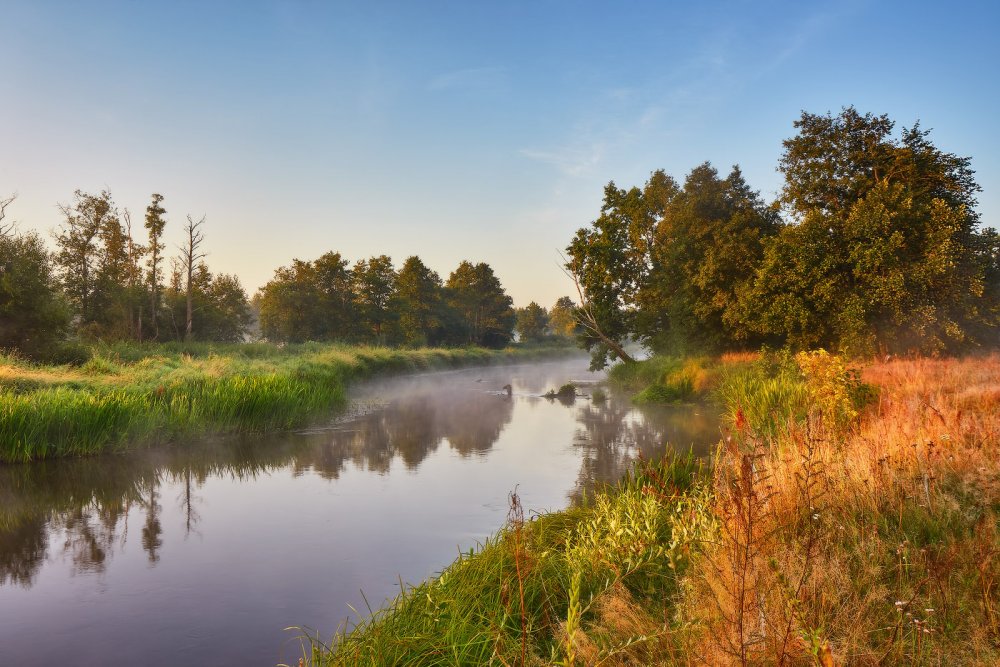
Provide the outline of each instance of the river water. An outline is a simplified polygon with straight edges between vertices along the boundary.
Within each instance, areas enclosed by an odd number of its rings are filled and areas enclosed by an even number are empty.
[[[640,452],[651,459],[670,447],[704,453],[718,440],[719,417],[709,406],[637,407],[613,391],[606,402],[590,401],[591,384],[603,378],[586,370],[586,359],[436,373],[363,384],[353,391],[349,410],[325,424],[293,433],[207,440],[146,452],[0,467],[0,665],[295,665],[302,651],[295,626],[309,626],[326,638],[368,601],[374,608],[399,591],[399,580],[413,584],[435,573],[504,524],[509,492],[516,489],[529,511],[559,510],[600,483],[617,480]],[[584,396],[571,401],[548,400],[538,395],[576,379]]]

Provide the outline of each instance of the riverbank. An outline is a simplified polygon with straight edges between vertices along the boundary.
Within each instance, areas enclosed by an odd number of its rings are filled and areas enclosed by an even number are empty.
[[[93,349],[89,360],[78,366],[49,366],[34,364],[10,355],[0,355],[0,462],[23,462],[63,456],[85,455],[175,441],[181,438],[209,434],[281,430],[304,424],[319,415],[344,403],[347,383],[381,374],[414,372],[477,365],[508,363],[572,353],[572,347],[513,347],[501,350],[474,348],[405,350],[326,344],[305,344],[280,347],[267,344],[218,345],[210,344],[101,346]]]
[[[816,353],[795,358],[750,360],[718,375],[715,393],[726,404],[731,428],[706,466],[684,456],[644,465],[618,486],[568,510],[526,520],[515,496],[507,525],[478,551],[463,555],[440,575],[407,591],[386,608],[337,635],[332,651],[314,637],[309,658],[316,665],[391,664],[619,665],[690,664],[692,655],[709,664],[996,664],[1000,656],[1000,435],[1000,356],[952,360],[898,360],[869,365],[858,375],[838,358]]]

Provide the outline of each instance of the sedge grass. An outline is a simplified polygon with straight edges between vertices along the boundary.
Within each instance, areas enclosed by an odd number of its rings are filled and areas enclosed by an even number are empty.
[[[122,345],[97,347],[89,360],[80,366],[39,366],[9,355],[0,357],[0,462],[26,462],[50,457],[82,455],[171,440],[196,434],[286,429],[305,422],[344,401],[346,384],[352,380],[385,373],[399,373],[512,361],[554,353],[548,348],[489,350],[479,348],[402,350],[327,344],[306,344],[283,347],[260,344],[238,345],[183,344],[159,345]]]

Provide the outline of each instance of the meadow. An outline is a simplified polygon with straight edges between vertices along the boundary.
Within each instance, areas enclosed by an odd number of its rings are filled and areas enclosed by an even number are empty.
[[[501,351],[478,348],[421,349],[411,350],[313,343],[281,346],[266,344],[176,344],[154,345],[123,344],[96,346],[80,365],[40,365],[11,354],[0,355],[0,462],[25,462],[54,457],[84,455],[171,442],[212,433],[255,432],[293,428],[343,404],[348,382],[379,374],[415,372],[523,360],[567,352],[567,347],[512,347]]]
[[[507,525],[477,550],[462,554],[438,576],[402,591],[397,600],[328,638],[309,633],[305,660],[317,665],[445,665],[468,664],[525,665],[749,665],[997,664],[1000,659],[1000,451],[1000,357],[893,359],[853,368],[841,358],[820,351],[793,356],[753,356],[708,362],[710,393],[727,408],[727,431],[710,461],[675,455],[660,462],[642,462],[630,477],[563,512],[527,517],[514,494]],[[700,377],[681,363],[657,361],[645,379]],[[647,371],[634,368],[616,373],[638,377]]]

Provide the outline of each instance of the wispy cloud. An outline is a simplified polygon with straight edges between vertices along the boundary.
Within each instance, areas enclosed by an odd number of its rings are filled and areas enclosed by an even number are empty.
[[[548,150],[526,149],[519,150],[520,154],[529,159],[554,166],[566,175],[573,176],[583,176],[599,164],[605,152],[605,146],[603,142],[597,142],[586,145],[567,146]]]
[[[427,90],[436,92],[451,90],[496,90],[503,85],[507,70],[503,67],[476,67],[456,70],[440,74],[432,78],[427,84]]]

